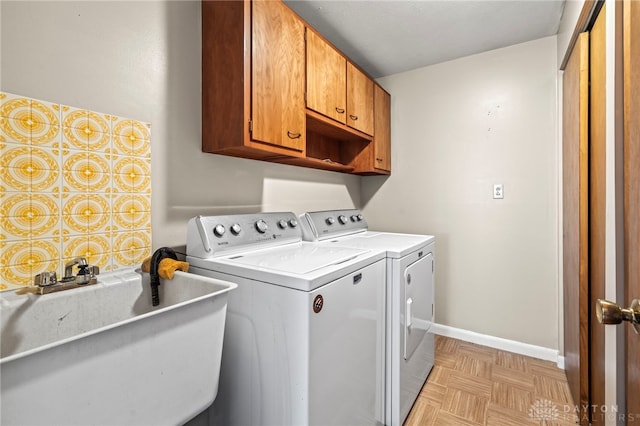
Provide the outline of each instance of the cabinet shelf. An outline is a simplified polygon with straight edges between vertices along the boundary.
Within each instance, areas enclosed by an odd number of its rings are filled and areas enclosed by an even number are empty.
[[[272,161],[280,163],[299,166],[337,172],[350,173],[354,171],[354,167],[349,166],[327,159],[321,159],[310,157],[290,158],[292,157],[281,157]]]
[[[338,140],[348,142],[363,142],[367,143],[373,140],[371,136],[336,121],[314,111],[307,109],[306,111],[307,123],[307,132],[310,132],[322,135]]]

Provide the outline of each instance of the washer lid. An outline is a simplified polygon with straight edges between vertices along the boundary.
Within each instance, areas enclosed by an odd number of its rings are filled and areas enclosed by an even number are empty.
[[[267,284],[272,284],[304,291],[311,291],[323,285],[328,284],[345,276],[357,272],[363,268],[385,258],[385,252],[381,250],[362,249],[353,247],[335,246],[306,242],[300,242],[272,248],[242,252],[234,255],[219,256],[205,259],[187,255],[187,260],[193,268],[218,272],[226,280],[234,282],[234,277],[244,278]],[[384,275],[376,278],[384,281]]]
[[[338,265],[353,259],[370,251],[356,248],[305,244],[288,247],[229,256],[225,260],[232,264],[258,269],[274,271],[288,274],[303,275],[334,265]]]
[[[401,258],[435,241],[435,237],[430,235],[408,234],[393,233],[371,231],[342,237],[324,241],[329,245],[342,246],[358,248],[366,248],[374,250],[385,250],[388,258]]]

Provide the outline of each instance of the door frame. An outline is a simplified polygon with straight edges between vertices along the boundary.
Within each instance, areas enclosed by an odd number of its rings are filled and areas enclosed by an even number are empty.
[[[606,406],[605,347],[605,327],[599,324],[595,316],[595,304],[598,299],[606,299],[606,264],[608,232],[607,223],[607,193],[610,189],[607,180],[607,168],[609,164],[607,145],[608,120],[607,89],[608,77],[607,51],[610,47],[607,43],[607,14],[616,12],[613,10],[608,10],[604,4],[597,15],[593,17],[589,40],[589,135],[588,139],[589,195],[589,226],[588,285],[587,320],[589,331],[588,353],[589,373],[586,379],[589,389],[588,412],[592,425],[605,424],[601,407]]]
[[[624,239],[624,282],[625,292],[623,304],[628,307],[634,298],[640,298],[640,227],[640,31],[640,1],[623,0],[623,9],[623,135]],[[640,338],[629,324],[625,324],[626,329],[625,356],[624,364],[626,405],[625,414],[629,416],[629,423],[640,422],[640,354]]]

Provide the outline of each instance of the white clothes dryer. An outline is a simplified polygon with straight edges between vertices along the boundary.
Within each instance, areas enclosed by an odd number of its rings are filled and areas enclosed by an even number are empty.
[[[294,213],[261,213],[257,214],[197,217],[188,223],[187,256],[191,272],[212,277],[219,277],[237,284],[237,290],[229,297],[218,395],[210,410],[210,423],[219,425],[379,425],[384,423],[385,361],[385,253],[380,250],[318,245],[304,241]]]
[[[314,242],[323,247],[346,247],[362,249],[381,250],[386,251],[387,277],[387,324],[385,424],[395,426],[403,424],[434,364],[434,336],[431,327],[433,323],[434,305],[435,237],[430,235],[419,235],[368,231],[368,226],[360,210],[335,210],[306,213],[300,216],[303,239]]]

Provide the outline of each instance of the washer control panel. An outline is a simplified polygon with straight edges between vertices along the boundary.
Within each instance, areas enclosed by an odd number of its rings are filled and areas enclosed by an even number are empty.
[[[191,219],[188,224],[187,247],[187,255],[205,258],[216,254],[249,246],[278,245],[302,240],[302,232],[295,214],[290,212],[264,213],[233,215],[209,216],[199,216]]]
[[[303,232],[303,239],[309,241],[314,241],[326,239],[368,230],[368,226],[364,217],[360,211],[356,209],[348,210],[334,210],[328,211],[308,212],[301,216]]]

